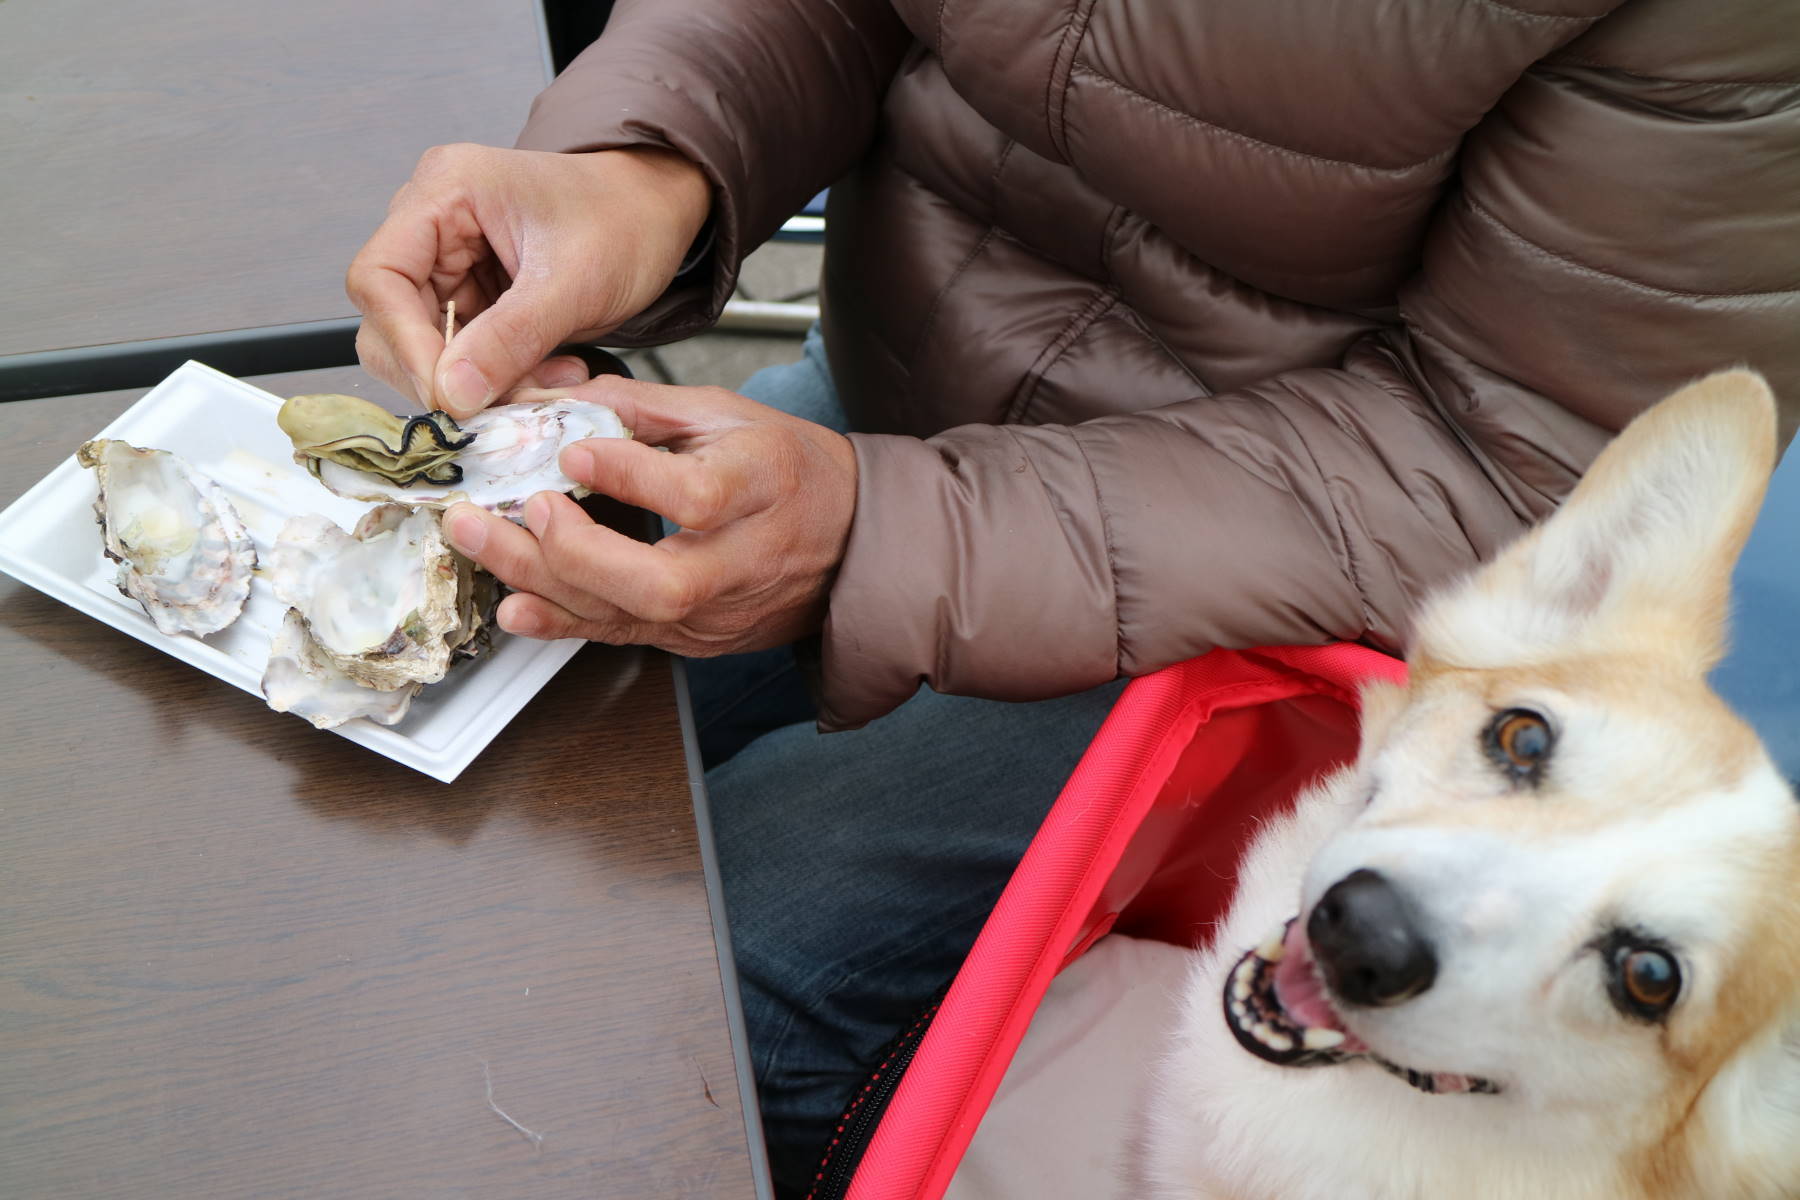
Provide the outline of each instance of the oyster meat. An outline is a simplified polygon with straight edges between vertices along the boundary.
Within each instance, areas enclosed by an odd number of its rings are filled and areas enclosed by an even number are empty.
[[[409,419],[397,417],[358,397],[314,395],[292,398],[283,405],[281,424],[296,444],[296,457],[333,493],[355,500],[441,507],[465,500],[511,518],[517,516],[530,496],[542,490],[587,494],[560,470],[557,457],[563,447],[581,439],[631,436],[610,407],[567,398],[493,406],[459,424],[442,412]],[[383,447],[378,454],[368,452],[375,441]]]
[[[285,402],[277,414],[278,423],[296,447],[296,460],[317,475],[322,462],[334,462],[387,480],[403,487],[421,481],[433,484],[456,484],[463,474],[453,459],[473,442],[473,435],[465,433],[448,413],[434,412],[403,419],[360,397],[335,394],[298,395]]]
[[[114,439],[95,439],[77,449],[79,464],[96,471],[100,491],[94,509],[102,526],[105,554],[120,563],[117,585],[122,592],[138,601],[162,633],[208,635],[235,622],[245,606],[257,561],[255,549],[241,519],[217,484],[168,451],[138,448]]]

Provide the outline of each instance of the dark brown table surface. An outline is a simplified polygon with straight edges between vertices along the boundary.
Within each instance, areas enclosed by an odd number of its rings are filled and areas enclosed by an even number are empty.
[[[353,317],[342,287],[344,271],[425,148],[461,140],[510,145],[546,75],[535,0],[311,0],[302,4],[258,0],[5,0],[0,5],[0,181],[0,355]]]
[[[294,717],[0,575],[0,1195],[24,1197],[751,1197],[751,1167],[669,659],[659,653],[590,646],[581,651],[453,785],[441,784]],[[10,502],[142,393],[125,392],[0,404],[0,507]],[[347,368],[253,380],[277,393],[350,389],[362,373]],[[532,1142],[489,1107],[493,1104],[543,1140]]]

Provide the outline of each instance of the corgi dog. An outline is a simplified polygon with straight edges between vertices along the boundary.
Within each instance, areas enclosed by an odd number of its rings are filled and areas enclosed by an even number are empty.
[[[1428,598],[1415,624],[1406,687],[1378,686],[1365,693],[1359,755],[1260,832],[1245,859],[1233,909],[1183,981],[1179,1019],[1144,1109],[1140,1194],[1174,1200],[1718,1200],[1800,1197],[1800,805],[1751,730],[1708,687],[1707,674],[1724,652],[1730,574],[1756,517],[1777,453],[1775,402],[1759,375],[1736,369],[1693,383],[1638,417],[1607,447],[1560,511],[1461,582]]]

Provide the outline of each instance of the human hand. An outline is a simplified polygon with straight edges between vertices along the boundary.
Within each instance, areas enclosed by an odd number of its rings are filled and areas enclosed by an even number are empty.
[[[544,360],[549,351],[563,342],[595,339],[642,310],[667,288],[703,224],[710,204],[709,184],[697,166],[673,151],[643,148],[570,154],[457,145],[432,148],[391,202],[388,216],[352,261],[345,288],[364,318],[357,340],[358,356],[368,371],[421,404],[465,418],[518,385],[562,387],[587,378],[579,359]],[[453,301],[464,326],[446,346],[441,315],[446,301]]]
[[[659,513],[683,528],[651,546],[593,522],[569,497],[545,491],[530,498],[524,511],[526,529],[469,504],[454,505],[445,516],[450,540],[514,589],[497,612],[503,630],[537,638],[577,637],[618,644],[646,644],[698,658],[763,648],[794,641],[821,628],[829,588],[842,558],[856,501],[857,467],[851,442],[831,430],[718,388],[688,388],[605,377],[559,393],[612,406],[636,439],[587,439],[562,451],[563,472],[589,489]]]

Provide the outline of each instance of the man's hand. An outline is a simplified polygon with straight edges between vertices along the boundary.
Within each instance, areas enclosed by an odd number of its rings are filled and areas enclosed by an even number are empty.
[[[594,523],[570,498],[545,491],[525,506],[526,529],[465,503],[445,515],[451,541],[516,590],[499,606],[498,623],[509,632],[540,638],[578,637],[617,644],[648,644],[688,656],[712,656],[788,643],[820,629],[828,592],[844,550],[856,500],[857,468],[852,444],[833,431],[718,388],[679,388],[603,376],[563,394],[612,406],[636,438],[587,440],[563,450],[564,473],[592,490],[662,514],[683,528],[651,546]]]
[[[667,288],[705,220],[710,203],[709,185],[697,166],[672,151],[650,148],[565,154],[458,145],[430,149],[390,205],[388,216],[351,263],[345,283],[348,294],[365,318],[356,341],[366,370],[428,408],[441,407],[457,417],[469,416],[520,384],[560,388],[587,378],[578,359],[542,360],[562,342],[595,339],[641,311]],[[462,328],[447,347],[444,343],[442,309],[452,299]]]

